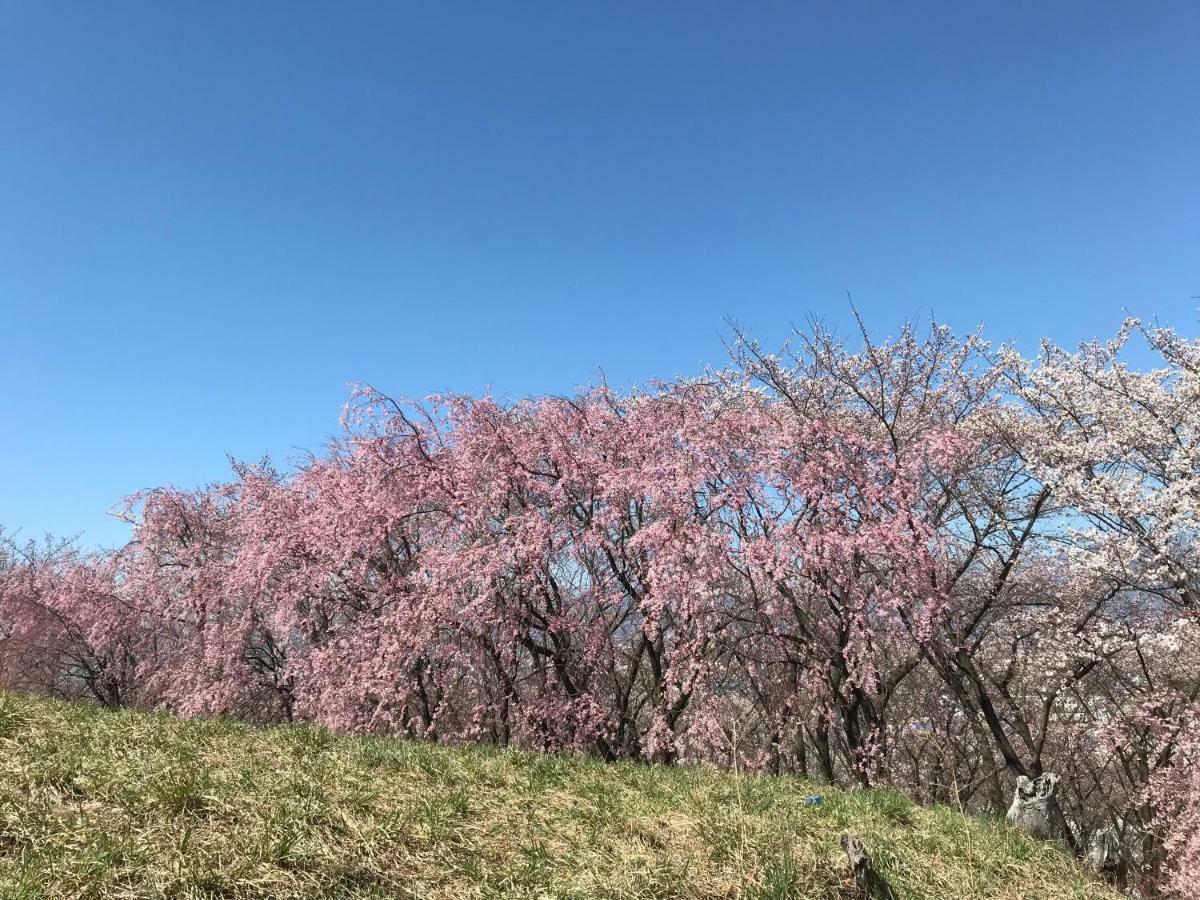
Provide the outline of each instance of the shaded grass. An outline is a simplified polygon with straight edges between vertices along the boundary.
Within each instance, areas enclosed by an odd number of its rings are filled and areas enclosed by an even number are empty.
[[[0,899],[85,898],[557,898],[621,900],[628,898],[842,898],[854,896],[837,840],[841,830],[857,830],[901,898],[1114,898],[1054,847],[944,808],[919,808],[895,791],[844,792],[817,788],[798,779],[741,777],[694,767],[651,767],[483,748],[456,749],[367,737],[344,737],[313,727],[260,729],[224,720],[181,720],[0,694]],[[821,807],[805,807],[803,798],[817,790],[825,796]]]

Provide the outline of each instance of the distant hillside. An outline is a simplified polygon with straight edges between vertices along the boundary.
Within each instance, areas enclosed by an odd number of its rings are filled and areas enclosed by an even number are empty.
[[[227,721],[180,720],[0,694],[0,896],[7,900],[84,898],[843,898],[855,896],[837,838],[844,829],[859,833],[901,898],[1113,898],[1056,849],[946,808],[922,809],[892,791],[842,792],[788,778],[742,777],[689,767],[651,767],[487,749],[451,749],[378,738],[344,737],[310,727],[259,729]],[[805,806],[805,795],[822,793],[822,805]]]

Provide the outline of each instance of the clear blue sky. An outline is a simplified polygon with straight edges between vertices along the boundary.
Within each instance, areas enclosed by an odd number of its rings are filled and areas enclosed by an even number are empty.
[[[117,544],[125,532],[104,510],[138,486],[198,483],[226,475],[225,457],[288,456],[333,434],[348,381],[366,380],[396,395],[491,388],[506,396],[568,391],[603,370],[620,385],[721,363],[728,317],[773,343],[811,312],[845,324],[848,291],[879,333],[928,314],[1029,344],[1043,333],[1066,342],[1110,334],[1126,307],[1196,333],[1200,288],[1200,3],[662,4],[70,3],[0,0],[0,522],[29,534],[82,532],[85,545]]]

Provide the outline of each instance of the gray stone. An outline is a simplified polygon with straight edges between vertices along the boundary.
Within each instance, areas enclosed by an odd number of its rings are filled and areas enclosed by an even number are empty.
[[[1056,795],[1060,776],[1048,773],[1032,779],[1022,776],[1018,777],[1013,800],[1007,814],[1008,822],[1033,837],[1045,840],[1060,840],[1075,850],[1075,840],[1067,825]]]
[[[861,839],[851,833],[843,833],[840,839],[841,845],[849,860],[854,877],[855,883],[865,896],[871,900],[897,900],[896,894],[886,880],[875,869],[872,861]]]
[[[1091,869],[1098,874],[1112,873],[1121,868],[1122,859],[1120,834],[1114,826],[1096,831],[1090,840],[1087,853],[1087,860]]]

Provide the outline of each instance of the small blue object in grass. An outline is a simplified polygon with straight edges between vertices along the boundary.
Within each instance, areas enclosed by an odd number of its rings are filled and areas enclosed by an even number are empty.
[[[809,795],[804,798],[804,805],[807,807],[821,806],[823,802],[823,797],[819,795]]]

